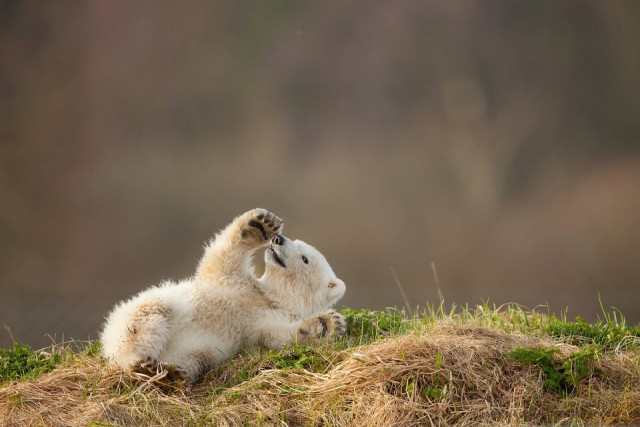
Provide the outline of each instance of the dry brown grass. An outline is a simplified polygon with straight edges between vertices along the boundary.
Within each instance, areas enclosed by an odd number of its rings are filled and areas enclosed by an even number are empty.
[[[190,425],[211,424],[229,426],[252,424],[281,425],[466,425],[489,424],[494,425],[566,423],[570,422],[608,424],[640,423],[640,360],[637,353],[615,352],[595,360],[591,374],[582,380],[576,390],[567,396],[544,390],[541,370],[535,366],[524,366],[506,355],[509,350],[525,346],[553,346],[559,349],[558,357],[566,356],[577,348],[543,338],[529,337],[465,323],[459,324],[442,320],[423,334],[411,333],[340,351],[322,373],[308,371],[271,369],[267,359],[258,360],[257,352],[244,355],[210,373],[204,381],[187,391],[172,389],[168,393],[155,385],[160,378],[150,379],[130,378],[108,367],[98,358],[83,356],[35,380],[11,382],[0,389],[0,424],[15,426],[47,425],[84,426],[92,422],[116,425]],[[221,387],[224,382],[248,367],[253,365],[251,378],[234,386]]]
[[[596,369],[602,374],[588,378],[576,394],[566,399],[545,391],[539,368],[522,366],[506,356],[506,352],[520,346],[555,345],[561,347],[561,354],[568,354],[573,347],[474,326],[448,324],[434,328],[427,336],[408,335],[345,352],[344,360],[323,376],[303,371],[295,372],[267,371],[242,384],[228,390],[213,403],[212,414],[220,425],[239,425],[249,418],[273,422],[280,420],[296,425],[308,424],[347,425],[444,425],[508,424],[564,422],[576,420],[592,423],[624,423],[640,421],[640,378],[637,360],[621,354],[613,358],[598,360]],[[635,403],[630,406],[617,401],[623,397]],[[620,410],[623,406],[632,410]]]

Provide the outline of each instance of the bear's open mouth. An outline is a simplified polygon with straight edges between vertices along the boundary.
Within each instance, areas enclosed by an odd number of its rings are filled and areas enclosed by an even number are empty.
[[[275,262],[284,268],[286,268],[286,266],[282,259],[279,257],[275,250],[271,247],[268,249],[270,249],[272,256]]]

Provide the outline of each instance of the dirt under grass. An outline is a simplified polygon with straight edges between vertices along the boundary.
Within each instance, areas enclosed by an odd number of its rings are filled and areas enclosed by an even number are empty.
[[[481,307],[476,310],[425,315],[408,319],[398,312],[363,312],[347,310],[350,335],[346,340],[309,347],[295,345],[280,351],[254,349],[241,354],[210,372],[201,382],[188,389],[165,383],[161,374],[154,378],[132,377],[110,367],[93,351],[68,354],[54,370],[30,379],[4,380],[0,389],[0,425],[123,425],[355,425],[491,425],[572,423],[579,424],[619,424],[640,423],[640,356],[637,333],[622,324],[608,322],[593,326],[596,333],[609,328],[608,334],[598,338],[589,336],[586,326],[515,308],[491,309]],[[557,330],[570,331],[565,334],[553,334]]]

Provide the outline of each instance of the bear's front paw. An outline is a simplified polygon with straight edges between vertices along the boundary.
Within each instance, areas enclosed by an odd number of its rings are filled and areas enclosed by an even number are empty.
[[[346,333],[347,327],[347,323],[346,319],[344,315],[336,311],[331,311],[331,321],[333,329],[333,336],[339,338],[343,337]]]
[[[322,326],[322,330],[321,337],[332,337],[339,338],[345,336],[347,324],[345,316],[338,312],[334,310],[329,310],[318,318],[318,319]]]
[[[265,209],[253,209],[242,216],[243,224],[242,226],[241,237],[246,240],[262,243],[266,243],[281,232],[283,228],[283,221],[273,213]]]

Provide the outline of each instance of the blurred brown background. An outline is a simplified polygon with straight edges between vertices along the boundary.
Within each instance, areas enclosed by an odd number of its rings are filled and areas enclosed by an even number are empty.
[[[600,311],[598,298],[622,311],[632,323],[640,322],[640,1],[384,1],[26,2],[0,1],[0,320],[19,341],[38,347],[63,338],[93,339],[105,314],[117,301],[163,279],[188,277],[194,270],[204,242],[236,215],[260,205],[285,218],[287,235],[307,241],[323,251],[349,289],[342,303],[359,309],[404,305],[390,269],[394,269],[413,306],[439,301],[429,262],[435,262],[446,303],[517,302],[530,307],[547,303],[555,313],[568,306],[570,315],[594,320]],[[12,343],[9,332],[1,329],[0,346]]]

